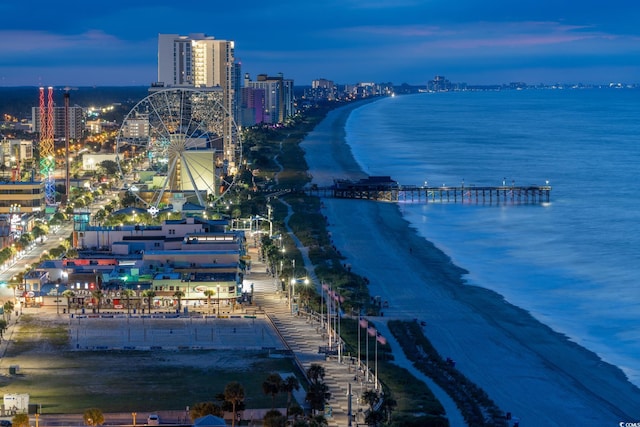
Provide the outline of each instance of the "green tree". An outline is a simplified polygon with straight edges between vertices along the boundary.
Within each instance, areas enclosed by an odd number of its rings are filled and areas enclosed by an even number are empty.
[[[380,409],[385,416],[387,424],[391,421],[391,415],[393,411],[397,406],[397,401],[392,397],[390,393],[389,393],[384,396]]]
[[[239,403],[243,402],[245,398],[245,392],[243,386],[239,382],[233,381],[225,385],[224,395],[225,401],[231,403],[232,407],[232,427],[235,427],[236,413],[236,409]]]
[[[100,312],[101,302],[104,297],[104,293],[99,289],[97,289],[91,292],[93,298],[96,299],[97,303],[97,310],[98,314]]]
[[[8,326],[8,322],[4,319],[0,319],[0,339],[4,338],[3,337],[4,332],[7,328]]]
[[[362,395],[362,401],[363,401],[369,406],[369,410],[372,411],[374,410],[377,404],[380,400],[380,396],[379,395],[376,391],[372,390],[366,390]]]
[[[111,176],[115,176],[120,173],[119,172],[119,168],[117,162],[110,160],[104,160],[98,164],[99,169],[106,175]]]
[[[18,414],[16,414],[12,419],[12,423],[13,427],[29,427],[30,425],[30,420],[28,414],[22,413]]]
[[[83,418],[85,424],[89,426],[96,426],[104,424],[104,416],[101,409],[96,408],[89,408],[84,411]]]
[[[62,293],[62,296],[66,298],[67,300],[67,311],[70,312],[70,303],[71,299],[75,297],[75,293],[71,290],[69,288]]]
[[[129,316],[130,314],[130,301],[131,297],[135,295],[135,293],[133,290],[129,289],[123,289],[121,292],[121,296],[123,296],[126,298],[127,304],[127,312]]]
[[[216,291],[209,289],[208,289],[203,292],[203,293],[207,298],[208,305],[210,313],[211,313],[211,297],[215,295],[216,295]]]
[[[272,373],[268,375],[268,376],[262,384],[264,394],[271,395],[272,399],[272,410],[276,409],[275,408],[275,396],[282,390],[282,386],[283,382],[281,376],[276,373]]]
[[[174,292],[173,297],[177,299],[178,303],[178,313],[182,312],[181,311],[181,301],[185,294],[183,291],[179,290],[178,290]]]
[[[12,301],[8,301],[4,303],[3,307],[4,313],[3,312],[5,320],[10,320],[11,316],[11,312],[12,313],[15,306],[13,302]]]
[[[321,415],[318,415],[311,418],[308,423],[309,427],[324,427],[328,426],[328,423],[325,417]]]
[[[376,408],[381,400],[380,395],[376,391],[372,390],[366,390],[362,395],[362,400],[369,405],[369,409],[366,414],[365,421],[368,426],[376,426],[384,420],[385,416],[384,412]]]
[[[294,426],[299,417],[303,417],[304,415],[304,410],[299,404],[295,403],[288,408],[288,416],[293,418]]]
[[[300,386],[299,381],[294,375],[290,375],[284,379],[281,386],[281,390],[287,394],[287,415],[291,415],[289,413],[292,401],[293,390],[299,390]]]
[[[223,411],[221,407],[213,402],[200,402],[193,405],[190,409],[190,417],[192,421],[198,418],[208,415],[212,415],[220,417],[224,416],[223,415]]]
[[[320,364],[312,364],[307,370],[307,375],[310,382],[308,390],[305,399],[309,403],[312,410],[317,411],[323,411],[326,401],[330,398],[331,394],[329,391],[328,387],[324,382],[325,370]]]
[[[263,427],[286,427],[287,418],[277,410],[273,409],[268,411],[263,418]]]
[[[32,241],[33,239],[32,235],[29,233],[25,233],[20,236],[18,240],[17,239],[18,246],[23,249],[27,248]]]
[[[151,311],[153,299],[156,295],[156,292],[150,289],[149,289],[142,292],[142,296],[147,299],[147,301],[149,313],[151,313]]]
[[[31,231],[33,236],[36,240],[48,234],[49,230],[48,226],[45,224],[40,224],[33,227],[32,231]]]

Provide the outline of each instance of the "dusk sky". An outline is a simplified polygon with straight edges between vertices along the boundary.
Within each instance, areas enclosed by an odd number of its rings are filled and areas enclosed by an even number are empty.
[[[309,85],[313,79],[326,78],[340,84],[362,82],[387,82],[423,85],[435,75],[445,75],[450,81],[474,84],[493,84],[519,81],[527,83],[640,83],[640,2],[629,0],[558,0],[554,1],[474,0],[326,0],[322,2],[245,0],[240,2],[143,0],[112,0],[101,2],[14,0],[0,3],[0,86],[146,86],[157,80],[157,39],[159,33],[204,33],[216,38],[235,41],[235,56],[242,64],[242,71],[252,75],[282,73],[299,85]]]

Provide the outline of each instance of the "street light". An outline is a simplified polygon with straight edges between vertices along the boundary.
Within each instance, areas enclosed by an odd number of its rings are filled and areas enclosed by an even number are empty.
[[[295,277],[291,279],[289,289],[289,301],[290,309],[292,309],[292,305],[293,299],[295,296],[295,284],[299,282],[301,282],[308,286],[310,280],[306,277],[302,278],[295,278]]]
[[[56,307],[57,315],[59,315],[59,284],[56,284]]]

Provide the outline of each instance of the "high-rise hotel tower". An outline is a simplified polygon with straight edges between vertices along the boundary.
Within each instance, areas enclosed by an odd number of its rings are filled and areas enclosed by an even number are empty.
[[[237,106],[237,94],[239,94],[239,64],[236,64],[234,56],[234,41],[220,40],[202,33],[196,33],[188,35],[166,34],[158,34],[158,82],[167,87],[191,87],[205,91],[212,90],[222,90],[221,103],[233,121],[229,120],[225,126],[224,149],[224,156],[230,167],[235,168],[237,144],[237,136],[234,131],[238,119]]]

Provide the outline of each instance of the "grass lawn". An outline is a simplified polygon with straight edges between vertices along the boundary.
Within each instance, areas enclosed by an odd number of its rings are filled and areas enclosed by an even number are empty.
[[[24,315],[20,321],[20,328],[13,333],[13,342],[1,362],[2,374],[0,384],[4,393],[26,393],[30,395],[30,403],[42,405],[42,413],[80,413],[90,407],[97,407],[105,412],[177,410],[205,401],[215,401],[215,396],[223,391],[227,382],[238,381],[243,385],[246,396],[245,403],[247,408],[271,408],[272,398],[262,392],[262,384],[270,372],[298,373],[291,358],[270,357],[266,351],[199,350],[177,351],[75,351],[70,349],[68,331],[63,325],[45,321],[37,316]],[[286,406],[286,395],[276,397],[276,406]],[[10,365],[19,365],[18,375],[8,375]]]

